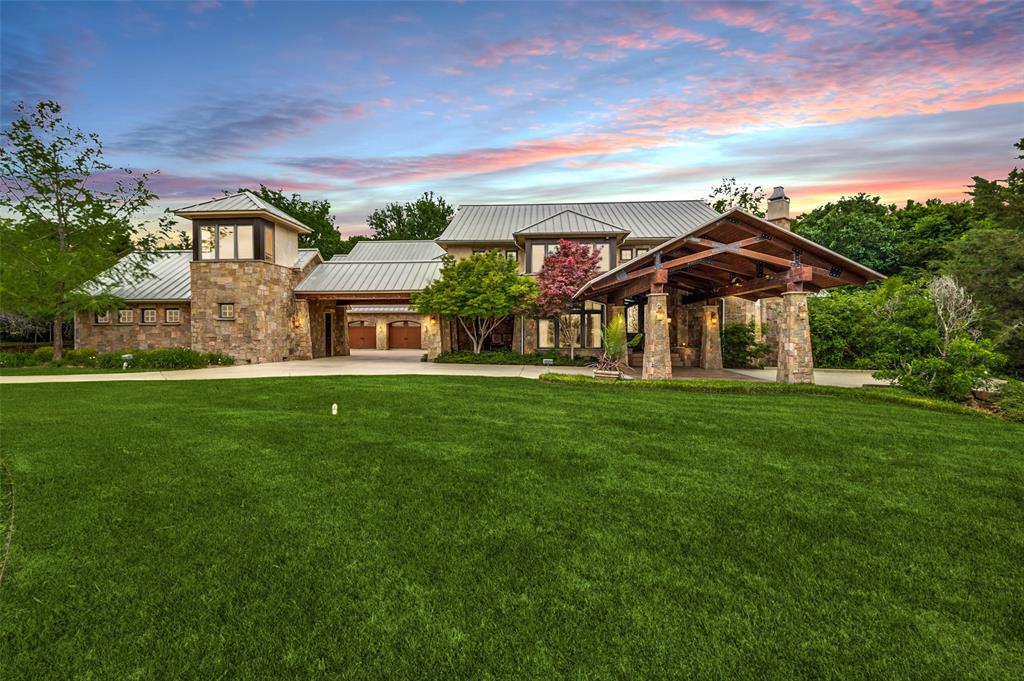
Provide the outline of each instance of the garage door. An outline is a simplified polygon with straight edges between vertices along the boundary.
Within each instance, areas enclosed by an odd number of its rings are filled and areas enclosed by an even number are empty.
[[[350,347],[354,349],[376,349],[376,334],[374,326],[365,324],[365,322],[353,322],[349,324],[349,335]]]
[[[388,333],[389,339],[388,349],[421,349],[421,343],[420,326],[416,322],[404,321],[389,323]]]

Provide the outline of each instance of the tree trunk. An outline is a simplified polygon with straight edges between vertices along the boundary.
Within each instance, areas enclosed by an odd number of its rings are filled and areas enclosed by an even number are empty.
[[[54,353],[53,356],[55,360],[59,360],[63,358],[63,315],[59,312],[54,315],[52,331],[52,341]]]

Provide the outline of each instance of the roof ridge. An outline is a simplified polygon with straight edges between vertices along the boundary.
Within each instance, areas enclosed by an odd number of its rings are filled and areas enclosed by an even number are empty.
[[[706,204],[705,200],[701,198],[695,199],[674,199],[652,200],[605,201],[568,201],[536,203],[527,202],[511,203],[458,204],[458,207],[490,207],[513,206],[552,206],[575,205],[598,205],[621,204],[654,203],[686,203],[693,202]]]

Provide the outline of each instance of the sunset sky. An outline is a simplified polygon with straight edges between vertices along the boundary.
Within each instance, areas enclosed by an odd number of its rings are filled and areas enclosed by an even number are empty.
[[[363,232],[365,214],[386,202],[411,200],[427,189],[455,203],[478,203],[700,198],[725,175],[753,184],[786,186],[797,212],[859,190],[891,199],[960,198],[972,175],[1001,176],[1014,164],[1013,144],[1024,132],[1024,2],[922,2],[891,0],[657,4],[553,3],[290,3],[209,1],[176,3],[2,2],[2,98],[5,124],[18,100],[56,99],[65,105],[68,121],[103,138],[109,162],[161,173],[153,183],[162,207],[189,204],[237,187],[261,184],[330,200],[344,233]]]

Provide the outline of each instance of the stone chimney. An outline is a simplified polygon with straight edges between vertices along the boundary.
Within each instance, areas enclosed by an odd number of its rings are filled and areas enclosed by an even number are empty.
[[[781,228],[788,230],[790,229],[790,199],[785,194],[783,186],[776,186],[767,201],[766,220],[773,223]]]

